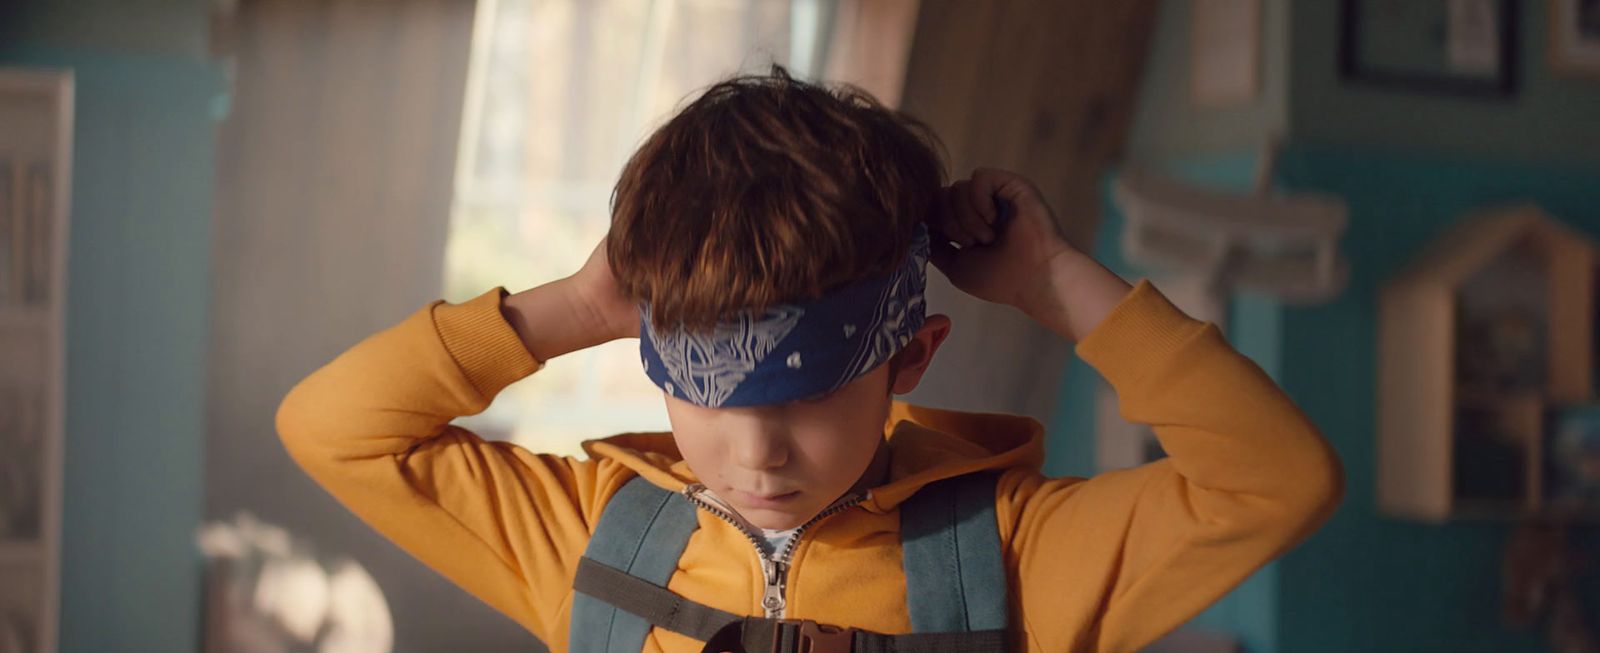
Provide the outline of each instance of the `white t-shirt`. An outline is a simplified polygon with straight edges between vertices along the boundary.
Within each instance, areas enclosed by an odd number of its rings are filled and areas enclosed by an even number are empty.
[[[798,528],[792,528],[788,529],[777,530],[769,529],[760,529],[763,536],[767,542],[769,555],[775,556],[781,553],[788,542],[795,534]]]

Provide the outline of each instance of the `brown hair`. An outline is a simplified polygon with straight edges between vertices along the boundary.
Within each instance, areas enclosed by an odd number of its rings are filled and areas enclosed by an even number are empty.
[[[839,285],[888,273],[902,262],[917,226],[932,209],[945,175],[938,140],[923,123],[883,106],[861,90],[846,86],[830,88],[794,79],[776,65],[769,74],[739,76],[715,84],[650,136],[625,165],[614,192],[608,258],[621,290],[632,298],[651,303],[654,326],[704,329],[738,312],[812,299]]]

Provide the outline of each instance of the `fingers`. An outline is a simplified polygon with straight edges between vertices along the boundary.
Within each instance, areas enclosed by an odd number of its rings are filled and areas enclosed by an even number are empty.
[[[980,192],[987,196],[1007,201],[1017,208],[1027,210],[1048,210],[1039,191],[1029,179],[1017,173],[996,168],[980,167],[973,171],[971,179],[975,192]]]
[[[994,242],[996,234],[992,226],[996,216],[992,195],[981,192],[980,188],[969,182],[958,182],[962,187],[962,192],[958,194],[958,202],[955,210],[957,221],[978,243],[987,244]]]
[[[943,242],[953,242],[962,247],[971,246],[975,241],[975,237],[964,228],[958,215],[965,200],[960,197],[963,191],[962,182],[957,183],[941,190],[941,197],[937,205],[937,210],[931,225],[937,236],[935,240]]]
[[[946,226],[949,239],[964,247],[976,244],[987,244],[994,241],[996,234],[991,225],[992,218],[988,218],[977,208],[981,201],[975,198],[971,182],[963,180],[955,183],[948,189],[947,205],[949,213]]]
[[[931,241],[930,252],[930,262],[947,276],[952,276],[958,263],[959,250],[949,242],[941,238],[936,238]]]
[[[1043,209],[1042,199],[1032,184],[1024,177],[1013,172],[992,168],[977,168],[969,179],[956,181],[944,189],[936,213],[930,224],[939,235],[963,248],[994,243],[1008,229],[1001,222],[1001,202],[1009,203],[1012,210],[1038,211]]]

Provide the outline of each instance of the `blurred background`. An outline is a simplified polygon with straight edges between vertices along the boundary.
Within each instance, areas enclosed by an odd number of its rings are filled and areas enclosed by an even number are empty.
[[[1598,651],[1600,585],[1590,567],[1600,550],[1600,414],[1595,236],[1600,235],[1600,2],[1586,0],[416,0],[0,0],[0,653],[290,651],[399,653],[539,650],[535,639],[369,531],[294,466],[275,437],[272,414],[289,387],[340,352],[436,298],[461,301],[501,284],[514,292],[574,272],[606,229],[610,188],[630,151],[686,97],[723,76],[780,63],[800,77],[856,84],[930,124],[945,142],[953,175],[991,164],[1037,179],[1072,240],[1130,279],[1147,276],[1191,313],[1217,323],[1322,426],[1347,466],[1348,497],[1329,525],[1159,646],[1168,651]],[[1115,398],[1063,342],[1012,311],[967,300],[935,274],[928,303],[955,320],[955,332],[913,402],[1033,415],[1050,427],[1048,473],[1082,476],[1162,456],[1147,432],[1116,417]],[[635,349],[624,342],[560,359],[466,422],[483,435],[568,454],[585,438],[667,426],[659,395],[638,371]]]

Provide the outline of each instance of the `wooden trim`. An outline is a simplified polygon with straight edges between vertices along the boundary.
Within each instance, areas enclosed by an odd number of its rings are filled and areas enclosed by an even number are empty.
[[[1455,408],[1452,401],[1454,333],[1454,306],[1449,293],[1423,285],[1396,284],[1380,291],[1378,415],[1378,490],[1380,507],[1385,513],[1429,521],[1444,521],[1449,517],[1453,492],[1451,425]]]
[[[1559,237],[1545,237],[1549,268],[1548,381],[1549,400],[1558,403],[1582,403],[1593,399],[1592,364],[1572,364],[1572,361],[1593,361],[1593,331],[1595,264],[1594,250],[1588,243]]]

